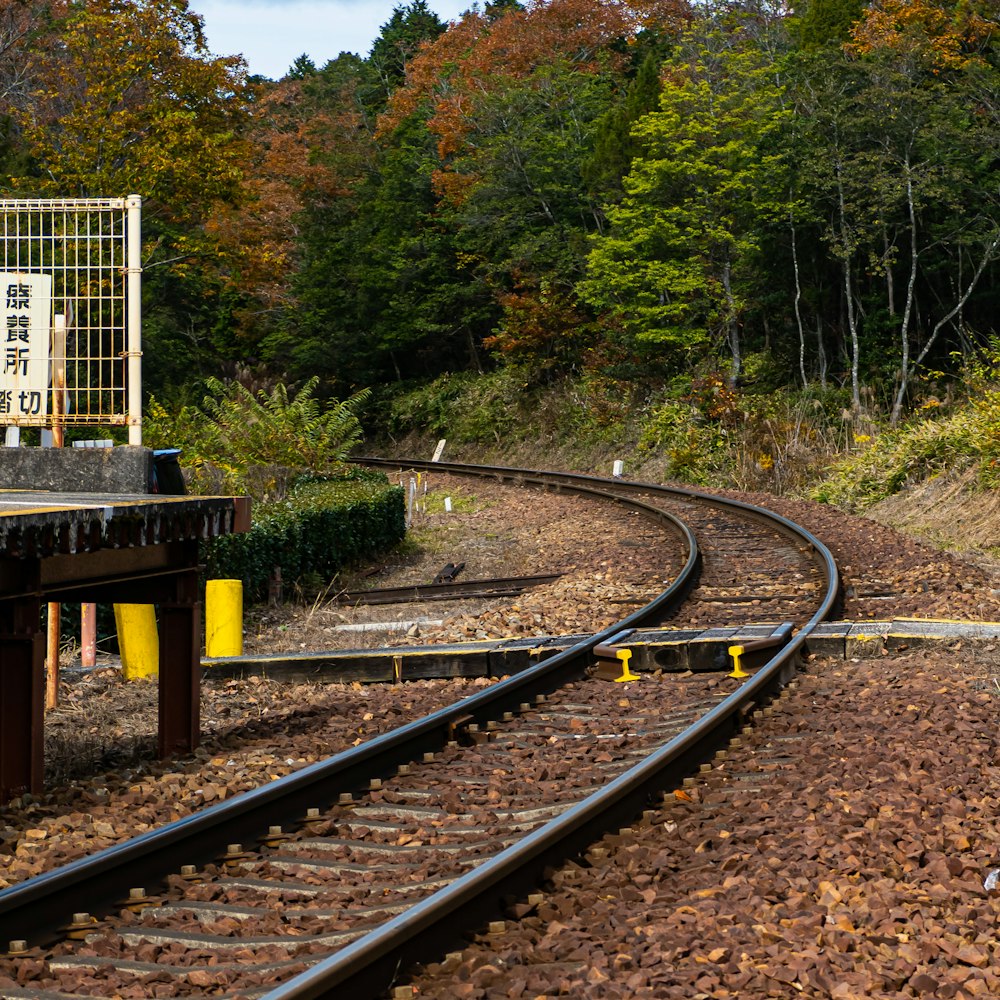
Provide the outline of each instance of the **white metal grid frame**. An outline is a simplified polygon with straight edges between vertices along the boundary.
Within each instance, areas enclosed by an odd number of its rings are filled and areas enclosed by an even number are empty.
[[[0,238],[3,248],[3,272],[50,275],[52,279],[52,326],[58,314],[65,316],[66,329],[64,405],[48,405],[48,413],[40,416],[21,414],[0,416],[0,425],[30,426],[127,425],[130,444],[141,444],[141,197],[136,195],[120,198],[58,199],[0,199]]]

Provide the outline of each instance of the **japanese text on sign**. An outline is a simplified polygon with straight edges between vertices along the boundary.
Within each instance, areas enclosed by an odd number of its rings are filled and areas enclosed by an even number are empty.
[[[48,409],[49,349],[52,280],[51,275],[0,272],[0,339],[0,424],[43,423]]]

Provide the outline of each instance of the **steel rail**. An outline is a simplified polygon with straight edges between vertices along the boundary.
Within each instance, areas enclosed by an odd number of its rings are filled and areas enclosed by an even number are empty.
[[[257,844],[281,815],[304,817],[308,809],[335,798],[338,793],[366,788],[373,777],[388,777],[400,764],[413,762],[426,752],[439,751],[454,735],[456,726],[487,722],[563,685],[587,669],[590,649],[625,630],[660,618],[680,602],[697,577],[701,559],[694,533],[681,519],[650,505],[628,498],[626,505],[677,530],[687,554],[684,566],[670,586],[650,602],[613,625],[523,671],[462,700],[323,761],[130,840],[0,891],[0,940],[25,940],[31,945],[53,942],[74,912],[102,913],[127,896],[131,887],[148,887],[188,864],[207,863],[223,855],[230,843]],[[621,504],[624,499],[582,486],[580,492]]]
[[[545,869],[583,850],[593,840],[638,814],[654,793],[678,783],[731,737],[741,726],[750,709],[774,697],[795,672],[795,656],[812,630],[832,612],[840,596],[839,574],[831,552],[817,537],[788,519],[756,506],[683,489],[663,488],[642,483],[640,489],[679,494],[735,508],[771,521],[809,546],[818,555],[827,583],[825,594],[812,617],[787,644],[736,691],[688,729],[600,790],[477,868],[305,972],[265,994],[264,1000],[317,1000],[321,998],[374,996],[392,983],[397,970],[439,952],[441,942],[481,923],[508,898],[516,898],[543,879]],[[523,481],[538,480],[538,474],[518,470],[450,465],[446,470],[467,475],[503,474]],[[358,463],[442,469],[442,464],[359,459]]]
[[[413,603],[423,601],[458,600],[471,597],[517,596],[525,590],[556,581],[563,574],[537,574],[528,576],[485,578],[433,584],[416,584],[393,588],[376,588],[360,591],[344,591],[333,596],[332,600],[344,605],[369,606],[393,603]]]
[[[815,548],[818,541],[806,529],[777,513],[749,503],[700,491],[693,488],[577,473],[437,461],[406,459],[391,459],[367,456],[359,456],[349,459],[353,464],[392,468],[442,472],[467,477],[491,478],[506,482],[535,485],[544,488],[559,486],[574,492],[596,490],[606,496],[613,496],[622,492],[662,494],[714,505],[726,509],[739,509],[749,516],[766,522],[807,543],[810,547]]]

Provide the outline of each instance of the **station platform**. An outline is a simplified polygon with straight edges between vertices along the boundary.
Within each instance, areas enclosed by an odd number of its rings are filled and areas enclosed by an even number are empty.
[[[198,581],[200,541],[250,529],[248,498],[58,492],[39,490],[0,490],[0,802],[27,791],[40,792],[43,780],[44,670],[46,637],[41,625],[41,607],[47,603],[155,603],[160,607],[159,750],[162,755],[193,749],[200,736],[201,611]]]

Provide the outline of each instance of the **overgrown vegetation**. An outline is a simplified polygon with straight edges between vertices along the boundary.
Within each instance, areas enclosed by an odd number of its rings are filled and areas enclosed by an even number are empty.
[[[394,436],[417,428],[427,436],[418,447],[428,451],[434,438],[447,437],[450,450],[503,461],[553,462],[587,468],[609,467],[612,457],[625,459],[630,474],[673,479],[691,484],[797,494],[859,510],[925,477],[972,470],[981,489],[1000,486],[1000,354],[968,366],[957,379],[925,381],[921,405],[903,425],[893,427],[888,413],[870,401],[863,414],[853,409],[848,388],[794,389],[772,386],[768,372],[757,369],[758,359],[748,359],[748,372],[758,372],[752,383],[732,389],[722,374],[678,378],[659,392],[640,399],[631,385],[610,380],[567,380],[511,399],[495,391],[496,376],[441,379],[397,398],[388,409]]]
[[[346,466],[345,457],[363,436],[357,412],[371,394],[364,390],[343,401],[318,399],[315,394],[318,380],[313,378],[292,394],[283,383],[254,392],[237,381],[208,380],[202,405],[185,405],[171,411],[154,401],[149,408],[144,431],[147,445],[179,447],[190,490],[202,494],[249,494],[253,499],[253,525],[248,533],[215,538],[205,547],[208,578],[242,579],[247,600],[265,600],[272,575],[278,570],[286,585],[303,585],[320,579],[325,586],[340,570],[399,542],[405,532],[403,493],[381,474],[363,472]]]
[[[248,494],[258,501],[282,500],[291,484],[300,476],[332,473],[343,467],[346,456],[363,437],[358,412],[370,396],[368,389],[356,393],[345,401],[320,401],[315,394],[319,378],[312,378],[292,396],[281,382],[269,392],[261,389],[254,393],[238,381],[224,382],[210,377],[206,382],[207,392],[201,406],[184,405],[172,411],[152,400],[144,422],[144,440],[149,447],[180,447],[192,492],[207,494]]]
[[[975,364],[968,369],[964,381],[966,392],[958,401],[949,405],[934,397],[929,398],[912,418],[901,427],[884,429],[878,433],[857,438],[854,451],[837,460],[821,482],[809,492],[812,498],[860,511],[898,492],[906,486],[943,475],[958,476],[970,471],[979,489],[996,489],[1000,484],[1000,355],[994,350],[992,364]]]
[[[386,440],[418,433],[501,454],[528,445],[577,465],[617,448],[652,474],[699,483],[798,492],[861,507],[922,476],[969,466],[984,487],[997,482],[997,408],[990,340],[1000,308],[1000,17],[986,0],[802,0],[796,3],[557,0],[476,5],[448,26],[421,0],[399,3],[366,57],[335,52],[323,67],[299,58],[282,81],[248,80],[241,59],[213,57],[187,0],[144,0],[131,4],[0,0],[0,84],[5,100],[0,159],[9,196],[143,194],[145,384],[157,394],[145,424],[149,444],[182,447],[196,489],[283,500],[304,471],[332,472],[357,442],[369,385],[380,398],[365,419]]]

